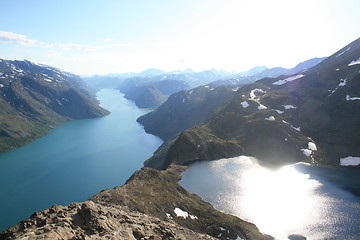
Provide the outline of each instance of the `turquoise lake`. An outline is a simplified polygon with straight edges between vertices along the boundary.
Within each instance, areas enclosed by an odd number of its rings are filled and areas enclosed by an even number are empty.
[[[110,111],[110,115],[99,118],[74,121],[68,122],[52,130],[45,136],[30,144],[10,152],[0,155],[0,231],[28,217],[33,213],[50,207],[55,204],[66,205],[71,203],[83,201],[103,190],[124,184],[131,174],[142,167],[144,161],[152,155],[162,142],[160,138],[146,133],[141,125],[136,122],[137,118],[149,111],[137,108],[134,103],[124,98],[122,93],[113,89],[103,89],[98,92],[97,96],[102,107]]]

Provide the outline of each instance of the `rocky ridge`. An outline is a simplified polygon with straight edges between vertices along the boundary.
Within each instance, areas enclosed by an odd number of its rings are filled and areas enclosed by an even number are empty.
[[[217,211],[209,204],[196,195],[188,192],[178,184],[183,167],[179,166],[170,166],[166,172],[148,168],[144,168],[134,173],[124,186],[114,188],[109,190],[105,190],[86,201],[82,203],[74,203],[64,207],[56,205],[49,209],[35,213],[29,218],[8,229],[0,234],[0,239],[185,239],[255,239],[260,240],[273,238],[261,234],[255,226],[236,217]]]

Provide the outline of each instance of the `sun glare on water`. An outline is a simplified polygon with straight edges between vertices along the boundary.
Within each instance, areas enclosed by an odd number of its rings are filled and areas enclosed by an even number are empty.
[[[303,227],[312,222],[317,222],[319,214],[316,214],[320,199],[313,197],[313,193],[320,184],[317,181],[309,179],[309,175],[300,173],[291,166],[287,166],[275,171],[273,171],[260,167],[251,168],[244,172],[238,181],[239,187],[243,193],[237,205],[234,210],[240,212],[246,218],[250,219],[255,222],[261,231],[276,236],[280,236],[285,239],[289,233],[299,233]]]
[[[296,165],[289,165],[276,170],[265,168],[258,165],[256,159],[244,156],[234,158],[223,159],[206,163],[197,163],[191,166],[183,175],[182,185],[188,190],[198,194],[208,201],[214,204],[215,207],[221,210],[237,216],[243,219],[256,224],[260,231],[275,237],[276,240],[289,239],[288,237],[293,234],[301,235],[309,238],[307,239],[324,239],[324,236],[329,234],[329,231],[324,232],[325,221],[329,214],[329,200],[325,195],[318,194],[322,184],[316,180],[311,179],[309,175],[300,172],[296,170]]]

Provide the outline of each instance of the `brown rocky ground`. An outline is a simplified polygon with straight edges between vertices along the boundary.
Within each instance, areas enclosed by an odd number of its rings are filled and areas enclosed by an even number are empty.
[[[8,229],[0,234],[0,239],[185,239],[272,239],[260,233],[256,226],[231,215],[225,214],[215,209],[196,195],[188,192],[178,184],[180,173],[186,168],[172,165],[167,171],[160,171],[148,168],[144,168],[134,173],[124,186],[114,188],[109,190],[105,190],[86,201],[82,203],[74,203],[67,206],[54,206],[49,209],[35,213],[29,218]]]

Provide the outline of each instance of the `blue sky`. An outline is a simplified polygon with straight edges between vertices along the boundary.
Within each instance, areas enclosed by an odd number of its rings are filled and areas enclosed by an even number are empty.
[[[353,0],[179,0],[71,0],[0,0],[1,11],[0,18],[0,58],[11,59],[25,59],[54,66],[78,74],[101,74],[133,71],[137,72],[154,67],[169,71],[191,67],[197,71],[214,68],[232,71],[243,71],[257,65],[292,67],[299,62],[310,58],[328,56],[352,41],[360,37],[360,1]]]

